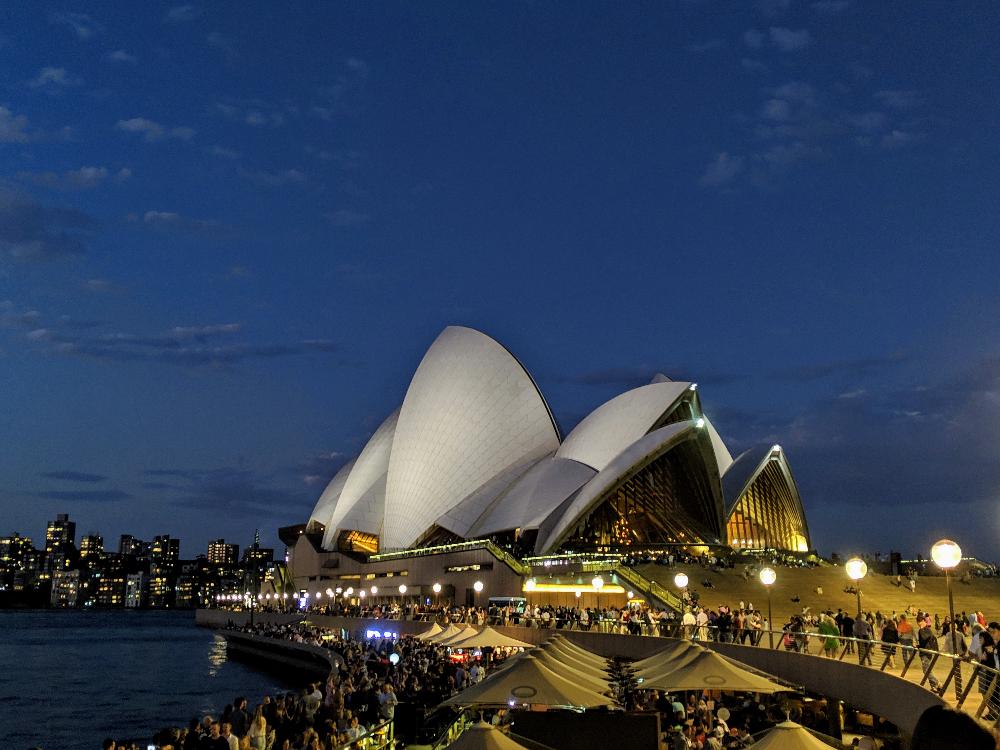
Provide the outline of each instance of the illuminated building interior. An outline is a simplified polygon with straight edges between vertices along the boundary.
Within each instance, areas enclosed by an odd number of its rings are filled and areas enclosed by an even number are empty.
[[[735,497],[727,521],[727,539],[730,546],[737,549],[777,549],[804,552],[810,549],[809,533],[799,494],[780,447],[774,446],[757,466],[744,486]]]

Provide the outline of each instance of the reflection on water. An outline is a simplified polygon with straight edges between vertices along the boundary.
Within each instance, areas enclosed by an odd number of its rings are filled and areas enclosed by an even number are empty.
[[[208,658],[209,668],[208,673],[209,677],[217,677],[220,668],[227,662],[227,651],[225,639],[220,636],[215,635],[210,645]]]
[[[219,711],[237,695],[246,695],[251,701],[297,685],[294,676],[289,684],[279,675],[257,671],[246,664],[227,659],[224,639],[195,626],[192,612],[93,612],[59,611],[25,612],[0,611],[0,722],[5,748],[23,748],[37,745],[48,750],[88,750],[99,746],[104,737],[147,737],[162,727],[184,725],[195,714]]]

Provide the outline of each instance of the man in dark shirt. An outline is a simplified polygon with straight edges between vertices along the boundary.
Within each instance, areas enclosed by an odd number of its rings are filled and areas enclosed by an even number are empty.
[[[213,722],[210,727],[209,734],[203,737],[199,744],[199,750],[229,750],[230,746],[228,741],[221,736],[221,728],[219,722]]]
[[[244,736],[249,728],[250,718],[246,710],[247,704],[246,698],[242,697],[237,697],[234,701],[234,709],[230,716],[230,720],[233,734],[239,738]]]
[[[927,677],[931,690],[942,693],[939,681],[930,669],[934,659],[932,654],[927,652],[938,651],[938,645],[937,638],[932,628],[932,618],[927,614],[921,622],[921,626],[918,632],[918,645],[921,665],[923,672]]]
[[[979,662],[982,668],[979,672],[979,692],[983,694],[984,699],[996,674],[993,670],[998,669],[997,641],[1000,636],[1000,623],[991,622],[986,630],[982,631],[979,635],[979,650],[980,658]],[[988,705],[984,715],[987,720],[994,720],[997,716],[997,712],[993,705]],[[995,703],[996,699],[991,697],[990,704]]]
[[[842,635],[849,639],[852,639],[854,635],[854,619],[845,611],[840,621]],[[846,653],[854,653],[855,651],[853,640],[846,640]]]

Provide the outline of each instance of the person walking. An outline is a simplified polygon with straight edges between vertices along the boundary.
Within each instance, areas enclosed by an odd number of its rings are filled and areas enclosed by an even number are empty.
[[[872,627],[860,611],[854,619],[853,626],[853,637],[857,639],[858,655],[858,661],[859,665],[872,665],[871,653],[872,641]]]
[[[997,652],[997,640],[1000,636],[1000,623],[990,622],[987,629],[982,630],[978,635],[977,648],[979,655],[979,663],[982,668],[979,672],[979,680],[978,689],[984,701],[996,676],[995,670],[1000,669],[1000,657]],[[991,697],[991,704],[987,706],[983,715],[986,720],[995,720],[998,716],[998,712],[994,707],[996,700]]]
[[[944,634],[939,642],[943,653],[952,655],[951,673],[954,681],[956,693],[960,695],[962,688],[961,661],[967,658],[969,653],[968,645],[964,635],[951,621],[947,620]]]
[[[907,666],[908,662],[913,658],[913,649],[915,638],[915,633],[912,625],[907,619],[906,614],[901,614],[898,619],[897,628],[897,632],[901,649],[900,650],[903,666]]]
[[[885,660],[887,660],[889,667],[895,668],[895,656],[899,639],[899,635],[896,624],[892,618],[886,618],[881,633],[882,650]]]
[[[939,651],[938,640],[932,628],[932,619],[930,615],[925,615],[917,635],[920,660],[923,672],[926,677],[932,691],[941,694],[941,686],[939,681],[933,673],[931,668],[933,664],[933,656],[928,652]]]
[[[838,637],[840,633],[838,628],[832,617],[828,614],[823,614],[819,626],[819,632],[823,637],[823,652],[826,657],[831,658],[835,658],[839,643]]]

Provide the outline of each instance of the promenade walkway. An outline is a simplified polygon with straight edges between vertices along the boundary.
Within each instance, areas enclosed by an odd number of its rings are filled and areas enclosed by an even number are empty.
[[[1000,726],[1000,673],[938,652],[897,649],[891,661],[878,642],[860,642],[852,638],[838,637],[838,647],[832,657],[823,654],[823,637],[810,633],[799,639],[798,650],[788,649],[783,642],[784,632],[764,632],[757,644],[720,643],[709,639],[700,642],[710,648],[764,670],[810,691],[840,699],[859,708],[871,710],[895,721],[906,731],[906,720],[898,721],[890,711],[898,703],[909,709],[896,715],[917,717],[927,706],[941,703],[968,713],[989,726]],[[636,636],[618,632],[616,628],[582,630],[507,624],[494,626],[499,631],[525,641],[540,644],[556,633],[562,633],[584,647],[606,656],[617,655],[638,659],[653,653],[664,638],[649,632]],[[417,634],[427,629],[428,623],[422,620],[393,620],[320,615],[308,615],[309,622],[320,627],[343,629],[362,638],[368,630],[390,630],[401,635]],[[943,695],[931,689],[932,677],[945,688]],[[245,613],[219,612],[238,622]],[[259,622],[270,616],[265,613],[256,615]],[[862,677],[858,670],[873,673],[870,677]],[[201,624],[213,624],[206,615]],[[870,659],[861,659],[860,654],[870,654]],[[274,615],[287,621],[289,615]]]

